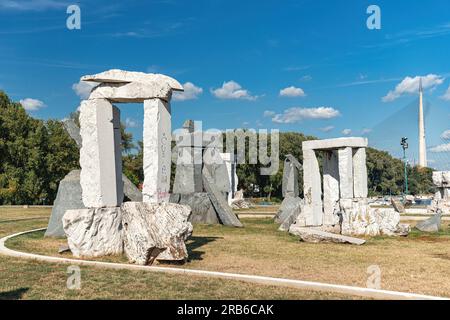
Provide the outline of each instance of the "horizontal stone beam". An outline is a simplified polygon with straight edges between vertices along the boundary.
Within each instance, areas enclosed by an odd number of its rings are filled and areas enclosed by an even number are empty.
[[[169,102],[172,94],[172,90],[168,83],[146,82],[134,82],[130,83],[103,83],[93,89],[88,99],[106,99],[112,102],[121,103],[142,103],[146,100],[157,98]]]
[[[341,138],[321,140],[316,140],[304,141],[302,144],[303,151],[306,150],[324,150],[344,148],[348,147],[355,148],[368,148],[368,138],[350,137],[348,138]]]
[[[118,69],[113,69],[93,75],[86,75],[81,78],[82,81],[87,81],[103,83],[126,83],[137,82],[150,83],[154,82],[161,83],[165,83],[169,85],[172,90],[179,91],[184,91],[183,86],[176,80],[172,78],[165,75],[148,73],[126,71]]]

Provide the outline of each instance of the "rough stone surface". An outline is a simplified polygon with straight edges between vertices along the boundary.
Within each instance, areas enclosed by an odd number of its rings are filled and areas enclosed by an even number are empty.
[[[295,219],[299,213],[301,209],[299,208],[304,202],[301,198],[297,197],[289,197],[291,196],[284,198],[274,219],[276,223],[282,224],[288,217],[292,216],[292,214],[295,214]]]
[[[156,82],[133,82],[129,83],[103,83],[93,89],[88,99],[107,99],[110,101],[120,103],[140,103],[150,99],[158,98],[168,102],[170,101],[172,93],[172,89],[169,84]]]
[[[189,206],[191,208],[192,214],[190,215],[189,222],[196,224],[219,224],[220,222],[217,216],[217,214],[207,193],[193,193],[191,194],[183,194],[178,196],[171,195],[170,203],[176,203]]]
[[[146,73],[138,72],[128,71],[117,69],[113,69],[93,75],[86,75],[81,78],[82,81],[87,81],[103,83],[124,83],[139,82],[150,85],[154,83],[167,84],[174,90],[179,91],[183,91],[183,86],[176,80],[172,78],[165,75],[159,74]]]
[[[303,167],[305,207],[304,208],[304,219],[301,221],[297,221],[297,224],[301,226],[319,226],[323,224],[322,192],[319,165],[315,152],[312,150],[307,150],[303,149]]]
[[[75,142],[80,149],[82,145],[82,139],[80,133],[80,129],[77,125],[73,119],[65,119],[63,122],[64,127],[69,135]]]
[[[174,182],[173,187],[173,192],[180,194],[190,194],[196,192],[203,192],[203,184],[201,175],[202,170],[202,166],[201,162],[194,160],[199,156],[201,159],[202,153],[201,148],[187,147],[177,147],[177,158],[176,163],[177,163]]]
[[[63,227],[63,217],[66,211],[66,210],[81,209],[86,209],[82,201],[82,192],[80,182],[80,170],[73,170],[60,182],[56,199],[53,206],[51,215],[45,236],[48,237],[66,237]],[[122,175],[124,186],[124,195],[131,201],[135,201],[139,202],[142,201],[142,194],[136,186],[124,175]]]
[[[433,183],[438,187],[445,187],[450,188],[450,171],[436,171],[434,172],[433,173]]]
[[[408,234],[409,230],[409,226],[400,224],[400,214],[393,209],[389,208],[371,208],[368,204],[366,199],[341,199],[340,203],[342,218],[341,227],[343,235],[347,235],[362,236],[360,235],[375,236],[380,235],[395,236],[399,235],[403,236]]]
[[[204,187],[209,196],[214,207],[222,224],[229,226],[243,227],[242,223],[240,222],[238,218],[233,212],[231,208],[228,204],[222,193],[217,189],[214,184],[214,180],[212,179],[211,174],[205,166],[203,169],[203,181]]]
[[[300,239],[306,242],[317,243],[322,242],[345,243],[353,244],[357,245],[361,245],[365,243],[365,240],[346,236],[336,234],[319,230],[315,228],[309,227],[300,227],[294,224],[289,229],[290,233],[300,237]]]
[[[80,150],[80,164],[81,168],[80,181],[82,188],[83,202],[86,208],[97,207],[113,207],[118,206],[122,203],[123,197],[121,140],[120,129],[120,114],[118,109],[110,104],[107,100],[99,99],[93,100],[85,100],[81,103],[80,114],[80,132],[82,139],[82,146]]]
[[[368,194],[368,180],[366,160],[366,148],[357,148],[359,149],[354,149],[353,154],[353,171],[354,193],[354,198],[367,198]]]
[[[282,193],[283,197],[289,197],[287,196],[296,197],[299,195],[298,176],[298,168],[289,156],[285,160],[284,165],[282,185]]]
[[[324,152],[323,161],[323,194],[324,212],[324,216],[323,225],[334,225],[339,222],[339,218],[337,214],[339,211],[339,197],[340,199],[339,190],[339,172],[337,151],[336,150]]]
[[[349,137],[342,138],[331,139],[319,140],[315,140],[303,141],[302,146],[303,150],[324,150],[344,148],[348,147],[353,148],[364,148],[368,147],[368,142],[367,138]]]
[[[304,205],[303,199],[296,197],[288,197],[284,199],[279,211],[276,217],[276,221],[280,224],[279,231],[288,231],[291,225],[296,222],[298,218],[302,213]]]
[[[171,129],[171,124],[170,105],[159,99],[153,99],[144,101],[144,120],[143,143],[143,152],[144,156],[143,161],[144,178],[143,189],[143,202],[156,203],[169,202],[170,192],[171,158],[171,142],[172,138]]]
[[[151,265],[155,259],[169,261],[178,261],[187,259],[188,255],[185,242],[192,233],[193,227],[188,221],[191,210],[187,206],[165,203],[159,204],[136,202],[126,202],[121,206],[124,232],[124,250],[130,262],[142,265]]]
[[[227,167],[225,162],[220,155],[219,149],[214,148],[210,148],[205,150],[203,158],[204,160],[204,169],[208,170],[212,179],[215,189],[223,194],[224,198],[228,201],[228,192],[231,188],[230,183],[228,176],[228,172]]]
[[[109,255],[118,255],[123,253],[123,243],[122,216],[120,208],[116,207],[112,208],[101,208],[89,209],[67,210],[63,218],[63,225],[68,241],[70,249],[75,257],[97,257]]]
[[[391,198],[391,203],[395,210],[399,213],[404,213],[406,212],[405,208],[401,202],[396,200],[397,199]]]
[[[80,181],[80,170],[74,170],[66,175],[64,179],[60,181],[56,198],[54,202],[48,226],[44,236],[49,237],[65,237],[65,234],[62,221],[64,215],[67,210],[80,209],[84,209],[85,207],[82,200],[82,195]]]
[[[124,192],[125,197],[129,199],[131,201],[138,202],[142,202],[143,198],[142,193],[128,178],[125,174],[122,174],[122,176]]]
[[[227,170],[228,176],[229,186],[228,193],[228,197],[227,199],[230,206],[232,205],[234,196],[237,191],[238,179],[238,177],[236,173],[236,164],[235,157],[233,154],[229,153],[220,153],[220,155],[225,164]]]
[[[353,155],[352,148],[348,147],[347,148],[339,149],[338,152],[339,174],[340,180],[340,195],[341,199],[350,199],[354,197],[354,192],[353,187],[354,189],[353,168]]]
[[[425,232],[435,233],[439,232],[441,225],[441,221],[442,215],[441,213],[437,213],[428,219],[420,222],[414,227],[423,232]]]
[[[251,203],[243,199],[232,199],[232,201],[231,205],[232,209],[247,209],[252,207]]]

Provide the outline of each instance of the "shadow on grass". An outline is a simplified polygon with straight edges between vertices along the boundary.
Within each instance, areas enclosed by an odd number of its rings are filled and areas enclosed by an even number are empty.
[[[189,260],[202,260],[202,255],[206,252],[195,250],[209,243],[217,240],[218,239],[223,239],[223,237],[207,237],[193,236],[189,238],[189,242],[187,243],[187,247],[189,255]]]
[[[13,290],[4,292],[0,292],[0,300],[17,300],[21,299],[24,294],[29,291],[29,288],[20,288]]]

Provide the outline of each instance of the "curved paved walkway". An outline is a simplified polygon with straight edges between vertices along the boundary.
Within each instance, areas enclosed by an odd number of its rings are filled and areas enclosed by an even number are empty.
[[[306,290],[330,292],[379,299],[438,300],[448,300],[448,298],[401,292],[372,289],[357,287],[314,282],[270,277],[239,274],[189,269],[136,265],[72,259],[55,257],[21,252],[9,249],[5,245],[6,241],[17,236],[39,231],[46,230],[46,228],[32,230],[13,234],[0,239],[0,253],[7,256],[34,260],[53,263],[59,263],[81,265],[99,267],[114,269],[121,269],[174,274],[189,275],[234,280],[254,283],[266,285],[281,286]]]

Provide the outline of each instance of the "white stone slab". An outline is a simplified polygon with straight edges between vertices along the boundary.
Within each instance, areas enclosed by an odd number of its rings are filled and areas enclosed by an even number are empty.
[[[236,168],[235,159],[234,155],[230,153],[220,153],[221,158],[224,160],[227,170],[229,182],[228,199],[228,204],[231,206],[233,202],[234,195],[237,191],[238,179],[236,172]]]
[[[80,150],[80,163],[81,167],[80,182],[82,189],[83,204],[88,208],[95,207],[113,207],[120,206],[123,200],[122,164],[121,153],[120,116],[120,111],[109,102],[103,99],[96,99],[92,100],[86,100],[81,103],[80,114],[80,132],[82,139],[82,146]]]
[[[156,82],[164,84],[165,83],[169,84],[172,89],[178,91],[184,91],[183,86],[176,80],[172,78],[165,75],[159,74],[146,73],[138,72],[126,71],[118,69],[113,69],[93,75],[86,75],[81,78],[82,81],[88,81],[106,83],[123,83],[138,82],[149,83]]]
[[[131,263],[135,263],[141,265],[151,265],[155,259],[177,261],[186,259],[188,255],[185,242],[192,233],[193,229],[192,225],[188,220],[192,210],[187,206],[169,203],[155,204],[136,202],[126,202],[122,206],[124,241],[124,250]]]
[[[353,180],[353,155],[352,148],[348,147],[347,148],[339,149],[338,152],[339,171],[340,183],[340,197],[343,199],[350,199],[354,197],[353,187],[354,189]]]
[[[303,167],[305,207],[304,208],[304,220],[297,222],[303,224],[300,226],[318,226],[322,225],[323,221],[322,195],[321,180],[318,161],[315,152],[312,150],[303,150]]]
[[[367,138],[353,137],[346,137],[342,138],[331,139],[321,140],[317,140],[303,141],[302,146],[303,150],[317,150],[336,149],[348,147],[355,148],[365,148],[368,146],[368,142]]]
[[[130,83],[103,83],[93,89],[88,99],[108,99],[109,101],[121,103],[141,103],[149,99],[158,98],[166,101],[170,101],[172,93],[172,89],[167,83],[149,82],[134,82]]]
[[[324,212],[324,225],[334,225],[338,223],[339,219],[337,213],[339,210],[339,200],[340,196],[339,185],[339,175],[338,156],[336,150],[324,152],[323,157],[323,190]]]
[[[153,203],[169,202],[171,163],[171,123],[170,104],[159,99],[144,100],[144,116],[143,149],[144,157],[143,162],[144,172],[143,195],[143,201]]]
[[[75,257],[99,257],[107,255],[119,255],[123,253],[123,244],[122,217],[120,208],[116,207],[114,208],[100,208],[67,210],[63,218],[63,226],[68,242],[69,247]]]
[[[366,198],[368,195],[368,180],[367,176],[366,155],[366,148],[360,148],[354,149],[353,162],[353,168],[354,190],[354,198]]]
[[[365,240],[347,236],[332,233],[319,230],[314,228],[300,227],[294,224],[289,229],[290,233],[300,237],[303,241],[307,242],[316,243],[322,242],[345,243],[360,245],[364,244],[366,242]]]

